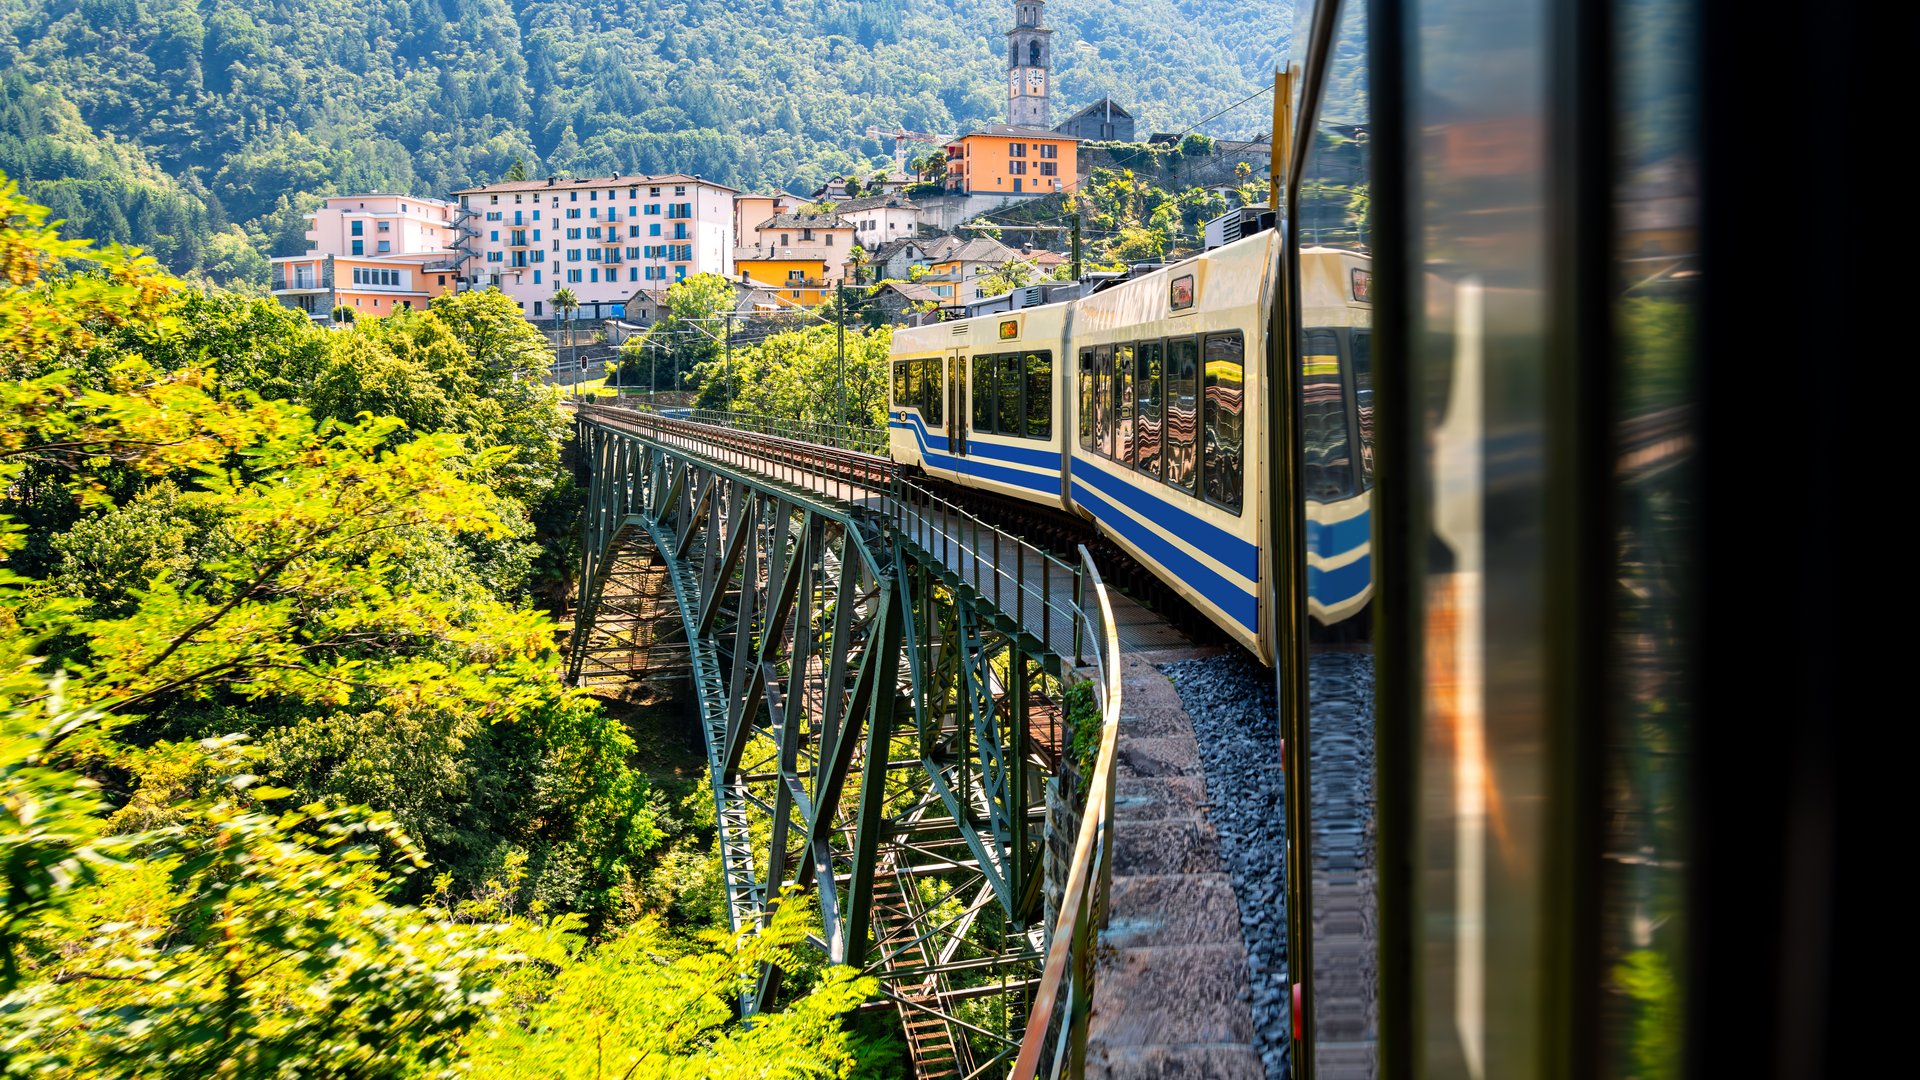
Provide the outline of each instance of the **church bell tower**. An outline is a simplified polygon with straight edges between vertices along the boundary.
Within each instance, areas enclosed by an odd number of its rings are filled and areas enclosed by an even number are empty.
[[[1016,126],[1043,129],[1050,129],[1050,38],[1052,30],[1042,27],[1044,0],[1015,0],[1015,27],[1008,32],[1009,48],[1009,123]]]

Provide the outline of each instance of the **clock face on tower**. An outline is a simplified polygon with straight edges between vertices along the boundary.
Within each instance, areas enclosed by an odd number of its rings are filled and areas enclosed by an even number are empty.
[[[1045,83],[1046,77],[1045,71],[1040,69],[1028,69],[1026,76],[1027,95],[1032,96],[1043,96],[1046,91]]]
[[[1016,69],[1010,72],[1010,95],[1017,97],[1022,95],[1024,87],[1024,79],[1021,71]]]

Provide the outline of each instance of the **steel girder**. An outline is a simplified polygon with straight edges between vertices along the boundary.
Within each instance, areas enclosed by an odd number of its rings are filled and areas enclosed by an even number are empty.
[[[622,664],[673,663],[693,677],[704,727],[731,921],[737,930],[763,919],[789,888],[817,896],[821,946],[832,960],[873,970],[901,1012],[918,1062],[949,1056],[958,1075],[990,1068],[1012,1045],[1042,953],[1040,871],[1044,784],[1064,740],[1057,707],[1060,664],[962,582],[888,531],[885,514],[828,500],[804,489],[589,419],[579,424],[579,450],[591,474],[584,523],[581,590],[569,673],[580,683],[610,678]],[[1001,1016],[959,1002],[985,994],[1001,998]],[[669,591],[680,627],[664,627],[660,616]],[[774,972],[755,995],[763,1000],[779,986]]]

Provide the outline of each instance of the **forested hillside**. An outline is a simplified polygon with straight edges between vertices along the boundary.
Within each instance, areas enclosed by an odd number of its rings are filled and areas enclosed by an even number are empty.
[[[205,234],[238,223],[279,252],[299,248],[305,198],[326,191],[380,188],[429,193],[500,176],[518,156],[534,174],[685,170],[744,186],[806,186],[887,153],[891,146],[864,136],[869,125],[948,131],[1005,118],[1003,34],[1012,18],[1009,0],[191,0],[11,0],[1,6],[0,63],[44,92],[28,106],[11,90],[0,135],[103,148],[98,168],[38,164],[49,156],[14,153],[5,170],[68,213],[38,186],[52,179],[111,180],[161,168],[182,192],[179,212]],[[1142,130],[1177,130],[1238,99],[1263,78],[1282,47],[1290,0],[1055,0],[1046,17],[1056,29],[1057,116],[1109,92],[1134,106]],[[220,257],[179,237],[169,217],[147,229],[136,206],[128,226],[178,270],[207,266]],[[1264,112],[1255,106],[1215,131],[1263,130]],[[91,233],[122,239],[110,220]]]

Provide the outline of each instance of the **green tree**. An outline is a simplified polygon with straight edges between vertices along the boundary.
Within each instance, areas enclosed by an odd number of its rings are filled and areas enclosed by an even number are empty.
[[[503,178],[504,182],[524,182],[527,178],[525,161],[516,153]]]
[[[733,284],[717,274],[697,274],[669,285],[664,300],[664,311],[646,333],[628,343],[623,350],[624,363],[635,366],[644,361],[648,366],[646,380],[650,386],[660,383],[657,369],[664,359],[667,368],[664,389],[677,389],[684,373],[698,384],[708,377],[720,378],[723,374],[712,363],[725,356],[726,316],[736,304]]]

